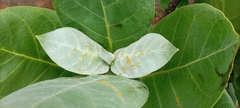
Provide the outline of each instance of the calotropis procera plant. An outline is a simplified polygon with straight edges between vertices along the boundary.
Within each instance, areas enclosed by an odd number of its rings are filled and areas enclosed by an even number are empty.
[[[232,62],[236,54],[239,45],[238,36],[232,25],[222,12],[206,4],[198,4],[181,7],[161,20],[156,26],[150,27],[154,16],[154,0],[120,0],[116,1],[100,0],[53,0],[55,11],[44,9],[29,7],[13,7],[0,11],[0,98],[0,107],[80,107],[87,107],[110,108],[114,107],[127,108],[177,108],[181,107],[186,108],[193,108],[224,107],[222,106],[234,107],[230,100],[228,93],[224,91],[225,85],[227,84],[232,68]],[[91,75],[99,72],[104,75]],[[112,72],[118,75],[112,75],[111,72]],[[79,75],[81,73],[88,76]]]

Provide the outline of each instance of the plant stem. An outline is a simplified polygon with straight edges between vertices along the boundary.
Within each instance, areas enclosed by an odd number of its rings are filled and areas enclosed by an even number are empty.
[[[176,9],[177,5],[179,4],[181,0],[172,0],[164,12],[163,18],[164,17],[166,16]]]

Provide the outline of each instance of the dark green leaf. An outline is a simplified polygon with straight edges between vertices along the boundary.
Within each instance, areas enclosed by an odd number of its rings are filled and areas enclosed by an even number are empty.
[[[51,61],[42,48],[35,37],[35,35],[40,34],[51,31],[57,28],[62,27],[62,25],[57,17],[55,12],[51,10],[31,7],[14,7],[8,8],[0,11],[0,71],[0,98],[4,97],[12,92],[35,82],[47,79],[55,78],[56,77],[70,75],[69,73],[65,73],[66,71],[61,68]]]
[[[180,49],[167,64],[160,70],[141,79],[148,87],[150,91],[150,96],[147,103],[145,104],[144,108],[177,108],[181,107],[186,108],[211,108],[220,96],[228,81],[232,66],[232,61],[235,55],[239,45],[238,36],[234,30],[233,26],[231,24],[221,11],[218,10],[207,4],[198,4],[196,5],[190,5],[181,7],[160,21],[152,31],[160,34],[164,36],[175,46]]]
[[[225,89],[222,95],[218,101],[214,106],[213,108],[236,108],[235,105],[234,105],[232,100],[228,93],[226,91]]]
[[[53,0],[53,4],[58,15],[60,19],[65,26],[70,26],[78,29],[84,33],[95,41],[102,45],[104,48],[113,53],[116,50],[122,47],[124,47],[137,40],[145,34],[149,32],[150,26],[154,16],[154,0],[76,0],[72,1],[68,0]]]
[[[239,102],[240,102],[240,51],[238,51],[238,55],[237,53],[234,63],[234,69],[232,77],[232,81],[235,91],[236,96]]]
[[[231,22],[233,25],[236,31],[240,34],[240,10],[239,12],[240,8],[240,0],[197,0],[197,2],[202,2],[207,3],[221,10]]]
[[[138,81],[133,80],[118,76],[87,76],[89,77],[75,78],[60,78],[41,82],[31,85],[13,93],[0,100],[0,107],[3,108],[80,108],[78,107],[85,108],[140,108],[147,100],[149,94],[148,89],[144,84]]]

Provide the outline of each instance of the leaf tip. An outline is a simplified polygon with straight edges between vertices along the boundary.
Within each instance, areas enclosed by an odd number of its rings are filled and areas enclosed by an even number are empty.
[[[34,36],[38,39],[40,35],[36,35]]]

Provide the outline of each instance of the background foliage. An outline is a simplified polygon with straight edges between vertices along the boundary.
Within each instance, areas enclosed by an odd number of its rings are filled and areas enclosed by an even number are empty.
[[[57,14],[52,10],[29,7],[15,7],[0,11],[0,28],[0,94],[2,98],[11,93],[30,84],[40,81],[65,76],[71,76],[76,75],[62,69],[50,60],[41,47],[34,36],[51,31],[64,26],[72,26],[82,31],[105,47],[111,52],[121,47],[126,46],[138,39],[146,33],[151,32],[155,32],[161,34],[175,45],[180,50],[171,60],[166,66],[152,74],[138,79],[146,84],[149,89],[150,94],[147,103],[142,107],[170,107],[215,107],[220,106],[227,99],[229,108],[234,106],[228,95],[224,90],[229,78],[232,68],[232,62],[238,48],[238,35],[234,30],[239,31],[239,14],[234,11],[240,8],[238,5],[231,5],[238,0],[233,0],[226,2],[197,1],[200,2],[206,2],[222,10],[222,12],[206,4],[198,4],[181,7],[160,21],[155,27],[151,27],[151,23],[154,13],[154,0],[130,1],[121,1],[116,3],[108,2],[94,1],[93,5],[86,2],[79,2],[82,0],[75,0],[75,2],[70,2],[55,0],[53,1]],[[237,91],[239,85],[237,82],[239,74],[236,67],[234,71],[233,82]],[[73,5],[73,7],[68,8],[64,5]],[[238,65],[237,59],[234,66]],[[233,27],[227,18],[233,23]],[[130,5],[134,3],[138,5]],[[127,12],[124,10],[132,10]],[[234,7],[229,9],[230,6]]]

